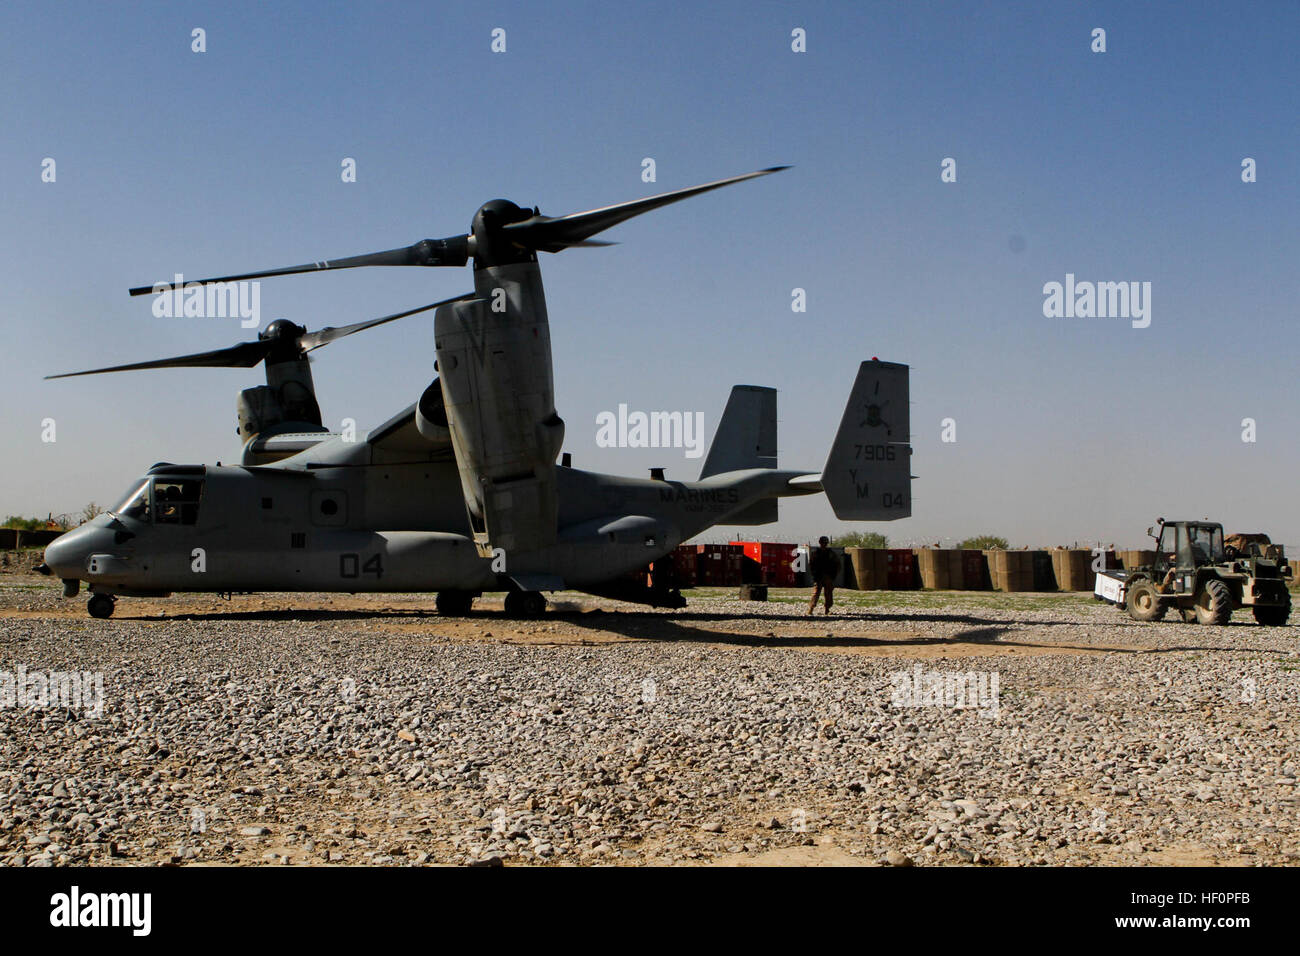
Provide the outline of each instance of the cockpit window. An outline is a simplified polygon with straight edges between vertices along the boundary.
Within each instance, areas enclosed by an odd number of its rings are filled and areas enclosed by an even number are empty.
[[[198,510],[202,493],[203,483],[202,479],[176,479],[159,477],[154,479],[154,521],[158,524],[169,524],[192,525],[196,523]]]
[[[116,508],[112,509],[113,513],[120,516],[147,522],[151,520],[151,481],[146,480],[131,491]]]

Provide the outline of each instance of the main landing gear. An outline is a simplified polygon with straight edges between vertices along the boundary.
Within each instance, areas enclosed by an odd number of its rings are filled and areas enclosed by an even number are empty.
[[[445,616],[466,616],[472,608],[475,595],[468,591],[452,590],[438,591],[435,602],[439,614]]]
[[[535,618],[542,616],[545,612],[547,604],[546,598],[540,591],[509,591],[505,597],[504,608],[507,615],[512,617]]]

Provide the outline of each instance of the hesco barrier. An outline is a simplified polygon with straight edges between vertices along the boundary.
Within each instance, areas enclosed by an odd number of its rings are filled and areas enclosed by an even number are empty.
[[[1070,549],[1058,548],[1049,552],[1053,566],[1055,578],[1058,588],[1063,591],[1092,592],[1095,585],[1095,574],[1092,570],[1093,554],[1090,549]]]
[[[887,567],[886,552],[881,549],[870,549],[858,547],[846,548],[851,563],[855,588],[859,590],[881,590],[887,588]]]
[[[984,553],[975,549],[914,548],[910,550],[849,548],[848,552],[852,563],[853,583],[846,585],[860,590],[901,589],[914,589],[918,587],[941,590],[988,590],[991,586],[990,572]]]
[[[0,528],[0,550],[17,550],[27,548],[43,548],[65,532],[58,530],[24,530],[8,528]]]
[[[878,549],[854,547],[833,549],[841,558],[838,586],[858,590],[905,590],[920,587],[939,590],[1063,591],[1092,592],[1095,582],[1094,551],[1087,548],[1014,551],[934,548]],[[762,542],[734,542],[729,545],[682,545],[670,557],[678,587],[752,585],[780,587],[811,587],[811,575],[792,570],[797,545]],[[1154,552],[1142,551],[1104,552],[1102,567],[1119,570],[1122,562],[1153,562]],[[1295,583],[1300,583],[1300,560],[1292,560]]]
[[[996,590],[1010,592],[1032,591],[1034,587],[1034,571],[1032,553],[1027,551],[984,550],[984,554],[987,560],[993,586]]]
[[[1133,570],[1140,567],[1153,565],[1157,552],[1153,550],[1140,549],[1142,550],[1125,550],[1118,552],[1119,561],[1124,570]]]
[[[917,548],[912,550],[916,558],[917,569],[922,587],[929,589],[962,589],[964,581],[963,551],[954,549]]]

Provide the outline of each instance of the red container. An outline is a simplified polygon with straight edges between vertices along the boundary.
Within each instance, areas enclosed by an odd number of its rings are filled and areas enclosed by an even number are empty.
[[[963,573],[962,588],[968,590],[980,590],[989,589],[991,586],[986,559],[982,551],[975,549],[964,549],[962,553],[962,565]]]
[[[730,544],[740,546],[746,559],[747,571],[746,576],[752,577],[756,565],[759,580],[742,582],[762,584],[777,587],[795,587],[795,572],[792,565],[798,545],[783,543],[734,541]]]
[[[694,588],[697,584],[697,554],[695,546],[680,546],[672,552],[670,558],[673,582],[677,588]]]
[[[694,545],[696,553],[696,579],[699,586],[722,587],[737,586],[742,584],[743,568],[745,556],[741,547],[734,545]]]
[[[886,554],[887,570],[886,579],[888,588],[892,590],[913,589],[916,585],[916,577],[915,554],[909,549],[888,549]]]

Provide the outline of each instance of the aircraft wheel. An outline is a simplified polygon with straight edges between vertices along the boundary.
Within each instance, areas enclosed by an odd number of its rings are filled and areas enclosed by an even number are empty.
[[[474,597],[470,592],[455,590],[438,591],[435,602],[439,614],[445,616],[463,616],[468,614],[472,608]]]
[[[93,594],[88,602],[87,607],[90,616],[100,619],[110,618],[115,608],[115,600],[111,595],[103,594]]]
[[[1232,611],[1232,599],[1230,591],[1224,582],[1213,578],[1208,580],[1202,593],[1197,597],[1195,607],[1197,622],[1204,625],[1225,625],[1229,622]]]
[[[512,591],[507,593],[505,600],[505,610],[507,614],[513,617],[534,618],[542,616],[545,612],[547,603],[543,593],[536,591]]]

